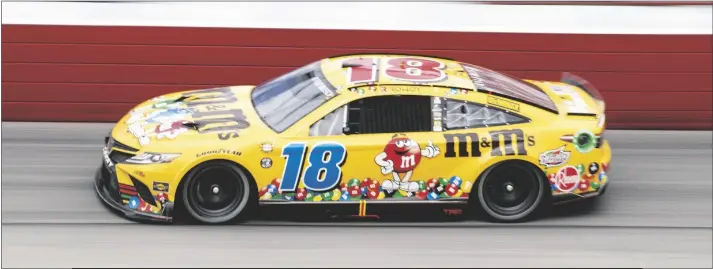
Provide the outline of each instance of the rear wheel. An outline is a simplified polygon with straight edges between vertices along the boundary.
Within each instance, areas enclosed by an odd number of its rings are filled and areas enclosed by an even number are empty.
[[[538,172],[537,167],[524,161],[508,161],[503,163],[497,164],[485,171],[477,183],[477,195],[480,208],[489,216],[491,220],[502,222],[514,222],[523,221],[533,217],[538,210],[545,199],[546,195],[545,188],[547,181],[542,174]]]
[[[251,198],[252,200],[250,179],[244,171],[232,162],[224,161],[211,161],[199,165],[190,171],[184,180],[186,180],[182,188],[182,197],[184,205],[189,214],[196,220],[203,223],[212,224],[218,224],[227,223],[236,220],[242,216],[249,203]]]

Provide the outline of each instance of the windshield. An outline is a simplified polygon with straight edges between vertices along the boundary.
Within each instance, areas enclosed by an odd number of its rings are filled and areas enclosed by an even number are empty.
[[[557,112],[556,106],[546,93],[540,89],[524,81],[483,67],[462,63],[461,64],[468,74],[478,90],[487,91],[524,102],[550,111]]]
[[[256,87],[252,92],[251,98],[256,111],[265,124],[278,133],[282,132],[302,118],[320,106],[336,94],[336,90],[324,77],[320,69],[320,62],[314,62]]]

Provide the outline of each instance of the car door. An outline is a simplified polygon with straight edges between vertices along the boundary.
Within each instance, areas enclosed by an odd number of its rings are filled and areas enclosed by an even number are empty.
[[[440,120],[434,120],[433,105],[438,99],[431,96],[388,95],[384,96],[372,96],[353,101],[329,114],[311,126],[308,140],[313,144],[328,143],[333,146],[339,145],[345,148],[344,160],[339,159],[340,183],[336,190],[318,200],[328,198],[339,201],[370,199],[427,198],[429,192],[426,191],[430,181],[431,185],[440,185],[440,193],[445,192],[446,183],[453,176],[441,174],[450,163],[443,158],[442,149],[446,144],[439,132]],[[305,182],[314,180],[305,178]],[[340,197],[334,197],[337,193]]]

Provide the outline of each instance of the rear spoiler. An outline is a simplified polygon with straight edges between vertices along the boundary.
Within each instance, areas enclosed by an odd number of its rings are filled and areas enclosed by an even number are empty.
[[[605,129],[606,120],[605,111],[605,103],[603,95],[590,83],[582,78],[573,74],[566,72],[562,74],[561,82],[577,87],[581,89],[589,95],[595,102],[599,108],[601,112],[598,118],[597,128]]]
[[[603,96],[592,84],[580,77],[570,73],[564,72],[562,76],[560,81],[562,82],[579,88],[586,92],[590,97],[594,99],[597,104],[602,112],[606,111],[605,110],[605,102]]]

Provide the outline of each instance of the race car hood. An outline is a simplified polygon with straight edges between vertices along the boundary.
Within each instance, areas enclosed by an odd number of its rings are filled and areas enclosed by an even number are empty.
[[[192,91],[177,92],[156,97],[140,104],[126,114],[116,125],[112,131],[112,137],[123,144],[139,149],[158,151],[165,150],[175,151],[179,147],[192,147],[204,144],[214,145],[219,142],[242,140],[253,138],[255,133],[267,134],[273,131],[263,124],[253,108],[250,95],[253,86],[234,86]]]

